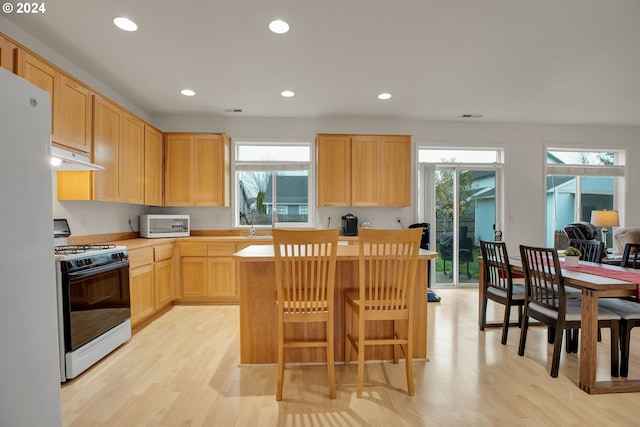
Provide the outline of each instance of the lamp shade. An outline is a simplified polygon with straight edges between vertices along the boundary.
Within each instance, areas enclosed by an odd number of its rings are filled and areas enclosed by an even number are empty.
[[[615,227],[619,226],[619,218],[617,210],[593,210],[591,214],[591,219],[590,221],[593,225],[601,227]]]

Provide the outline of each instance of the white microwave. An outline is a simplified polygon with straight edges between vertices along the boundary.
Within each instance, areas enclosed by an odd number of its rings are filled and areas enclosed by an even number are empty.
[[[139,227],[140,231],[140,236],[146,238],[160,238],[185,237],[190,235],[190,215],[158,215],[141,215]]]

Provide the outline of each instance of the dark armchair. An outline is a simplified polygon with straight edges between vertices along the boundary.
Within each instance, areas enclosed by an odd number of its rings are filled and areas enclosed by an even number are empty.
[[[597,238],[597,231],[596,227],[592,224],[588,222],[583,221],[567,224],[564,228],[564,230],[568,238],[568,239],[589,240],[593,240]]]

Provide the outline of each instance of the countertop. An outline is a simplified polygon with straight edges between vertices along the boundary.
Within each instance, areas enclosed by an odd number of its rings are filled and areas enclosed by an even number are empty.
[[[233,256],[239,261],[247,262],[258,261],[269,261],[274,259],[274,251],[272,245],[252,245],[241,250]],[[337,258],[341,260],[358,260],[359,256],[359,245],[339,245],[337,251]],[[433,259],[438,257],[438,253],[436,252],[420,249],[419,256],[420,259]]]
[[[201,236],[196,236],[169,238],[138,238],[109,241],[103,243],[109,243],[127,247],[127,249],[135,249],[159,245],[167,243],[174,243],[183,241],[192,242],[207,242],[224,241],[240,243],[246,243],[255,242],[256,245],[262,245],[269,244],[272,240],[271,236],[264,235],[260,235],[253,237],[234,235],[203,235]],[[344,241],[357,241],[357,236],[340,236],[339,240]]]

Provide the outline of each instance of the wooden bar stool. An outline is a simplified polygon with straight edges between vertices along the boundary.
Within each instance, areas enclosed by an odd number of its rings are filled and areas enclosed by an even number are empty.
[[[412,374],[413,298],[419,249],[423,229],[417,228],[402,230],[379,230],[362,228],[359,233],[359,289],[345,290],[345,364],[349,364],[352,350],[355,350],[358,358],[357,397],[361,399],[364,373],[365,347],[372,345],[393,345],[394,363],[398,363],[400,347],[404,351],[406,362],[407,389],[410,396],[414,396],[413,372]],[[393,333],[391,337],[383,338],[365,338],[365,322],[393,321]],[[396,331],[396,320],[406,323],[405,333],[400,336]],[[352,334],[352,315],[357,315],[358,319],[356,338]]]
[[[294,348],[317,347],[326,347],[326,351],[329,392],[331,399],[336,398],[334,364],[334,295],[335,271],[339,229],[294,231],[273,229],[273,237],[277,294],[277,333],[278,371],[276,400],[280,401],[282,397],[284,373],[284,350]],[[326,339],[313,341],[286,339],[285,334],[285,323],[308,323],[310,322],[324,322],[326,326]]]

